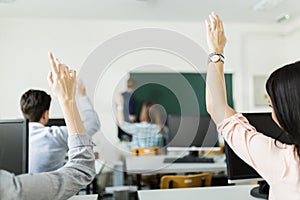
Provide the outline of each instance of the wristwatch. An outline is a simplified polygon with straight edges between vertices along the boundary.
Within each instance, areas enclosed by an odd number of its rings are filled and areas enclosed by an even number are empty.
[[[223,64],[224,62],[224,55],[221,53],[214,52],[216,53],[212,53],[208,55],[208,63],[212,62],[215,63],[219,62],[220,60]]]

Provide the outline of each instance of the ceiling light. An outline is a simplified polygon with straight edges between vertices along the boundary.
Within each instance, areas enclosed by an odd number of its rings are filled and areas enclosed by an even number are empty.
[[[290,19],[290,15],[286,14],[282,14],[280,15],[276,18],[276,22],[278,22],[279,23]]]

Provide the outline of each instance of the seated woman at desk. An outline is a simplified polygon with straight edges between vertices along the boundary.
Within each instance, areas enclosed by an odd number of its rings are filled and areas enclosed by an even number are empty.
[[[143,103],[142,108],[140,114],[140,122],[134,123],[129,123],[124,121],[123,106],[122,107],[124,99],[120,95],[119,100],[117,107],[118,107],[118,124],[122,130],[132,135],[131,149],[136,148],[143,147],[141,148],[150,147],[162,147],[166,145],[168,137],[168,128],[164,124],[160,110],[157,104],[151,101],[147,101]]]

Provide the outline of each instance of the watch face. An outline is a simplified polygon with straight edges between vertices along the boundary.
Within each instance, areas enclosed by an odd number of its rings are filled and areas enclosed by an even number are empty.
[[[210,58],[212,62],[216,62],[220,60],[220,56],[218,55],[214,55],[210,57]]]

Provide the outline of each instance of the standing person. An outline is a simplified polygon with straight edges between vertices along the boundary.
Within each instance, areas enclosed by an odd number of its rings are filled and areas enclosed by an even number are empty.
[[[123,101],[123,105],[119,105],[117,109],[121,109],[122,107],[124,114],[124,120],[127,122],[134,122],[136,121],[135,110],[135,106],[136,102],[134,97],[133,94],[135,88],[136,82],[133,78],[129,78],[127,81],[127,90],[121,94],[124,100]]]
[[[57,98],[62,109],[65,120],[67,125],[68,133],[69,160],[65,166],[55,171],[36,174],[28,174],[16,176],[4,170],[0,170],[0,200],[24,200],[43,199],[64,200],[74,195],[92,181],[95,175],[95,161],[93,153],[93,144],[90,136],[86,134],[86,131],[77,108],[77,104],[74,95],[76,80],[76,71],[70,69],[65,65],[54,59],[53,55],[50,52],[49,56],[52,72],[50,72],[48,79],[49,84],[53,93]]]
[[[206,101],[207,109],[212,118],[218,125],[218,130],[223,136],[225,140],[238,156],[255,169],[266,181],[270,185],[269,200],[280,199],[298,200],[300,196],[300,122],[300,61],[286,65],[274,71],[267,80],[266,88],[269,98],[269,103],[272,109],[272,118],[281,128],[294,144],[284,144],[256,131],[255,127],[251,126],[246,118],[240,113],[238,113],[227,104],[225,83],[223,70],[224,54],[224,49],[226,41],[222,21],[216,14],[212,13],[209,17],[211,22],[206,21],[207,37],[210,61],[208,66],[206,87]]]
[[[168,138],[168,128],[164,124],[161,113],[157,106],[154,102],[150,101],[143,102],[142,108],[140,114],[140,122],[129,123],[124,120],[124,113],[119,109],[118,116],[118,123],[121,129],[128,133],[132,135],[131,148],[146,147],[162,147],[166,145]],[[123,105],[122,96],[118,104],[119,105]]]
[[[35,173],[53,171],[63,166],[68,149],[68,132],[66,126],[45,126],[48,122],[51,99],[50,95],[43,91],[30,89],[22,95],[20,102],[21,109],[24,117],[29,120],[29,173]],[[79,109],[85,127],[88,135],[92,136],[99,130],[100,124],[98,116],[86,94],[86,90],[82,82],[83,81],[78,81],[76,89],[76,96],[78,97]]]

